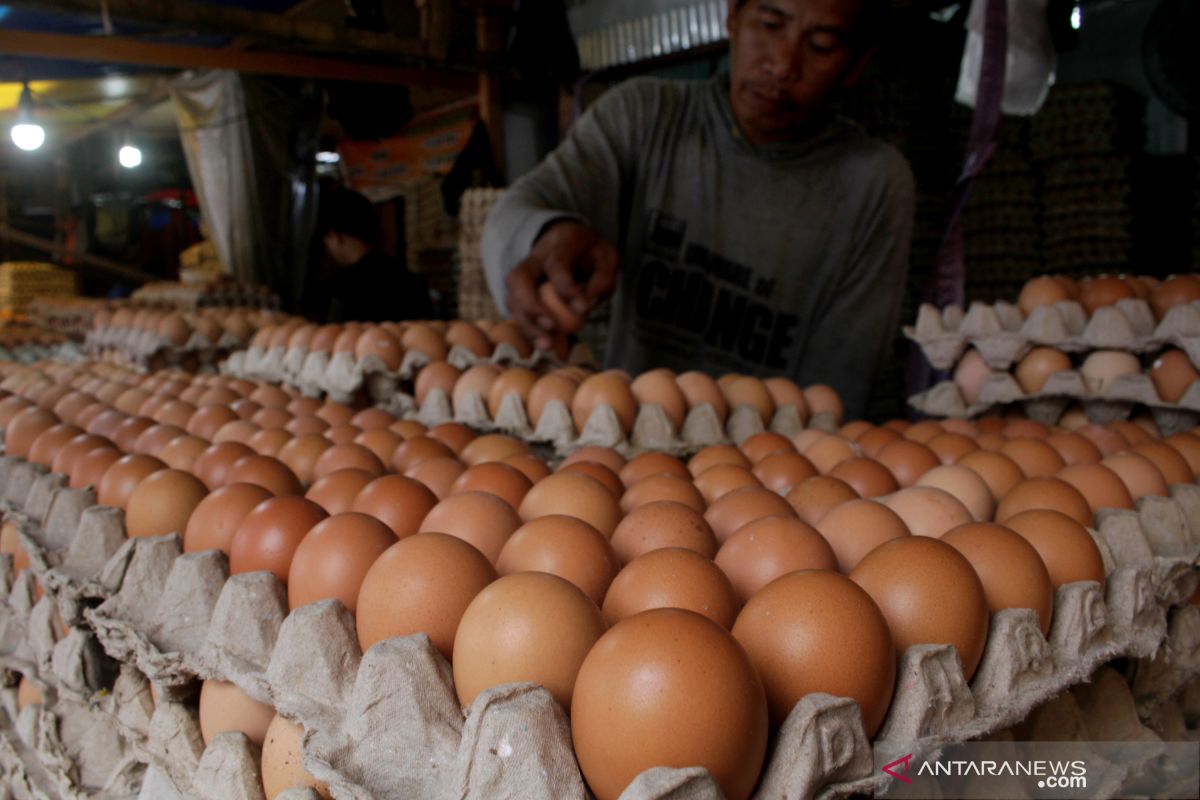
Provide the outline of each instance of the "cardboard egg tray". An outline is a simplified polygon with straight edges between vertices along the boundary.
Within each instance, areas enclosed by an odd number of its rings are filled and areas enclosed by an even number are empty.
[[[306,727],[303,766],[340,798],[419,796],[586,798],[587,793],[572,751],[567,716],[544,689],[532,684],[500,685],[482,694],[465,712],[458,706],[449,665],[423,634],[387,640],[360,654],[353,618],[338,601],[323,601],[288,612],[285,587],[268,572],[228,576],[227,558],[217,550],[183,554],[180,534],[126,541],[120,511],[95,505],[91,491],[65,488],[64,479],[20,459],[0,458],[0,500],[7,519],[16,521],[32,566],[13,582],[10,560],[0,562],[0,663],[10,680],[17,671],[42,684],[48,702],[16,713],[11,690],[6,690],[0,728],[0,762],[20,797],[98,797],[142,779],[142,797],[261,799],[258,750],[242,733],[222,734],[204,747],[191,696],[196,679],[224,679]],[[1091,531],[1105,560],[1106,586],[1084,581],[1059,588],[1049,636],[1043,636],[1032,610],[1007,610],[994,615],[983,659],[968,685],[953,647],[933,645],[910,647],[899,663],[896,694],[875,744],[894,742],[923,753],[1018,726],[1052,724],[1033,711],[1049,701],[1062,706],[1065,690],[1092,679],[1078,694],[1113,695],[1109,672],[1096,670],[1117,658],[1140,659],[1111,720],[1105,703],[1075,703],[1093,735],[1157,735],[1138,720],[1139,712],[1167,734],[1179,734],[1186,720],[1172,708],[1200,708],[1200,605],[1186,605],[1200,583],[1200,486],[1173,486],[1170,497],[1142,497],[1136,510],[1102,510]],[[857,706],[848,699],[813,693],[801,700],[786,721],[764,766],[758,797],[843,797],[883,789]],[[650,769],[625,791],[626,800],[720,797],[704,769]],[[46,594],[35,602],[35,578]],[[65,636],[54,615],[71,628]]]
[[[1090,421],[1100,423],[1128,419],[1136,407],[1146,407],[1164,436],[1194,428],[1200,421],[1200,381],[1194,382],[1176,404],[1166,403],[1160,397],[1150,377],[1144,373],[1119,376],[1101,392],[1094,391],[1079,370],[1067,370],[1049,376],[1040,392],[1031,395],[1023,391],[1012,374],[1005,372],[993,373],[985,378],[975,403],[967,404],[958,385],[952,380],[946,380],[925,391],[909,398],[909,404],[918,411],[933,417],[974,417],[998,407],[1019,404],[1027,417],[1049,425],[1055,425],[1069,406],[1079,403]]]
[[[1039,307],[1026,318],[1016,306],[1001,301],[995,304],[973,303],[966,312],[959,306],[948,306],[940,311],[928,303],[920,306],[915,324],[903,328],[904,335],[916,343],[935,369],[946,370],[952,369],[968,347],[975,347],[991,369],[1007,371],[1035,346],[1049,346],[1071,354],[1098,350],[1120,350],[1138,354],[1151,353],[1173,345],[1185,351],[1194,365],[1200,367],[1200,302],[1175,307],[1157,324],[1146,300],[1125,298],[1112,307],[1099,308],[1089,319],[1079,303],[1067,301]]]
[[[129,368],[144,372],[175,367],[191,372],[214,371],[220,359],[233,350],[242,346],[242,342],[226,331],[218,342],[212,342],[199,331],[193,331],[188,341],[180,346],[153,331],[114,326],[107,326],[90,330],[84,341],[84,352],[97,360],[114,360]]]

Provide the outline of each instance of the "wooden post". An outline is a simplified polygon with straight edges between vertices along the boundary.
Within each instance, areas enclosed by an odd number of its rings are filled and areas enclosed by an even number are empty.
[[[502,180],[507,181],[506,157],[502,96],[502,82],[496,74],[480,73],[478,93],[481,119],[487,132],[492,149],[493,160],[498,174]],[[499,20],[484,9],[476,9],[476,43],[481,55],[485,57],[498,53],[502,47],[502,38]]]

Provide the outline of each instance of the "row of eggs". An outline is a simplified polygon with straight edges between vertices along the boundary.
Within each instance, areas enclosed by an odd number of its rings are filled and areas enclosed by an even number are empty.
[[[686,462],[658,452],[628,460],[605,448],[581,449],[553,472],[514,438],[476,435],[453,423],[427,431],[377,410],[308,402],[276,387],[168,372],[140,379],[105,367],[8,369],[0,411],[8,451],[69,474],[73,485],[96,485],[100,502],[124,508],[130,536],[182,531],[186,550],[223,549],[234,573],[267,568],[287,583],[292,606],[334,596],[355,613],[362,649],[384,638],[423,630],[450,661],[463,706],[486,687],[519,679],[541,682],[571,713],[576,749],[588,784],[601,796],[616,796],[632,776],[665,758],[628,677],[653,663],[665,682],[659,711],[674,724],[688,706],[726,709],[718,724],[688,726],[695,760],[708,766],[731,797],[748,794],[762,764],[768,726],[778,725],[800,696],[816,690],[856,698],[871,734],[884,718],[893,690],[896,653],[917,642],[954,642],[969,678],[983,650],[989,613],[1004,607],[1033,607],[1046,628],[1055,586],[1078,579],[1104,580],[1099,554],[1085,529],[1097,507],[1130,507],[1136,495],[1165,493],[1170,482],[1191,482],[1200,466],[1200,437],[1185,433],[1161,442],[1135,422],[1055,431],[1024,419],[844,425],[838,434],[807,430],[793,440],[771,433],[701,451]],[[285,426],[308,418],[326,435],[332,430],[387,431],[399,439],[389,459],[359,443],[329,440],[303,479],[278,456],[302,437]],[[290,416],[278,436],[210,443],[186,424],[215,405],[234,412],[281,410]],[[154,419],[191,388],[210,394],[181,429]],[[103,392],[132,404],[134,388],[151,417],[131,416],[99,400]],[[713,664],[705,675],[671,673],[671,664]],[[326,456],[331,452],[355,455],[347,464]],[[86,469],[109,461],[97,479]],[[399,462],[407,475],[386,473]]]

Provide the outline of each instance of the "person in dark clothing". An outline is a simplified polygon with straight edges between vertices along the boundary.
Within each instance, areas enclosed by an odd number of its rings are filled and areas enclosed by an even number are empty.
[[[408,270],[402,261],[377,249],[379,226],[376,211],[368,199],[359,193],[344,189],[336,189],[322,195],[317,231],[336,270],[329,285],[329,306],[326,321],[339,323],[348,321],[375,322],[433,318],[435,311],[423,278]]]

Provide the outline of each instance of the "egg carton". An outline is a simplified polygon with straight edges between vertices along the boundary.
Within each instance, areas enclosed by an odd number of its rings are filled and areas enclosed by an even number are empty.
[[[111,327],[91,330],[83,343],[83,352],[96,360],[117,360],[123,365],[141,372],[149,372],[171,368],[178,368],[190,372],[214,371],[221,358],[243,343],[227,331],[216,344],[198,331],[193,331],[185,344],[181,346],[153,331]]]
[[[219,737],[205,750],[191,706],[177,701],[195,677],[231,680],[250,696],[305,725],[304,766],[339,797],[361,798],[402,793],[421,796],[452,791],[463,796],[586,797],[572,753],[565,715],[544,690],[532,685],[501,686],[482,694],[464,715],[454,695],[449,666],[423,635],[386,640],[360,655],[353,618],[337,601],[322,601],[288,613],[283,587],[267,572],[227,577],[225,557],[217,551],[182,554],[178,534],[136,541],[118,592],[84,615],[109,653],[133,669],[123,669],[112,693],[115,698],[145,698],[147,677],[159,685],[160,701],[150,714],[144,701],[115,704],[111,713],[125,717],[119,728],[143,736],[142,750],[164,780],[192,796],[255,797],[254,750],[241,736]],[[1200,579],[1195,560],[1200,544],[1200,487],[1175,486],[1171,498],[1142,498],[1136,511],[1106,511],[1097,516],[1094,534],[1105,562],[1108,586],[1085,582],[1060,588],[1049,638],[1043,637],[1031,610],[1007,610],[996,615],[982,661],[971,685],[964,680],[956,653],[949,646],[917,646],[903,654],[896,696],[876,742],[915,742],[921,749],[986,735],[1020,720],[1038,703],[1089,677],[1098,666],[1118,657],[1154,655],[1168,635],[1167,608],[1190,599]],[[849,700],[814,694],[799,702],[782,729],[761,781],[760,795],[843,796],[881,788],[871,766],[871,751],[857,707]],[[629,798],[714,796],[711,778],[696,770],[651,770],[626,792]],[[51,483],[46,474],[29,482],[25,507],[35,520]],[[850,743],[831,753],[827,741]]]
[[[920,305],[915,325],[903,327],[904,335],[918,345],[932,366],[940,370],[951,370],[969,347],[974,347],[992,369],[1007,371],[1035,346],[1049,346],[1068,353],[1081,353],[1096,350],[1120,350],[1139,354],[1155,352],[1171,344],[1185,351],[1194,365],[1200,366],[1200,302],[1176,306],[1157,325],[1149,305],[1144,299],[1124,298],[1115,305],[1098,309],[1089,319],[1081,305],[1071,300],[1038,307],[1026,318],[1016,306],[1002,301],[994,304],[972,303],[967,312],[955,304],[940,310],[929,304]]]
[[[738,443],[765,430],[774,431],[791,438],[805,427],[795,406],[785,406],[775,411],[769,425],[764,425],[759,411],[748,405],[733,408],[724,426],[710,404],[702,403],[690,409],[681,428],[676,429],[659,404],[640,404],[631,431],[626,432],[613,409],[605,404],[597,405],[581,431],[577,429],[570,409],[562,401],[554,400],[547,403],[536,427],[531,424],[523,401],[515,393],[504,397],[494,419],[489,415],[486,403],[479,393],[468,394],[457,407],[443,390],[432,389],[418,408],[413,400],[399,416],[416,420],[429,427],[446,422],[460,422],[478,430],[510,434],[525,441],[547,444],[560,456],[584,446],[610,447],[628,457],[652,450],[686,456],[712,444]],[[809,420],[809,426],[834,431],[839,426],[832,414],[822,413]]]
[[[1167,403],[1161,399],[1149,375],[1142,373],[1119,376],[1097,393],[1079,370],[1065,370],[1049,376],[1040,392],[1031,395],[1023,391],[1012,374],[998,371],[984,378],[976,403],[968,403],[954,380],[946,380],[925,391],[909,398],[909,405],[930,417],[972,418],[999,407],[1019,404],[1027,417],[1048,425],[1055,425],[1071,405],[1080,404],[1089,420],[1101,424],[1129,418],[1135,408],[1147,407],[1163,436],[1189,430],[1200,424],[1200,381],[1194,382],[1177,403]]]

